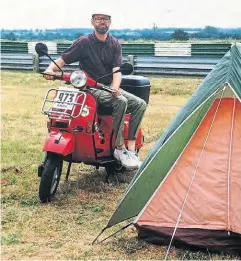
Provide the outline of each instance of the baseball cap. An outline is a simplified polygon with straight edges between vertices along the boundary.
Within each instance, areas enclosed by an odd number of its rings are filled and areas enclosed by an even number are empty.
[[[92,19],[95,15],[99,14],[97,15],[103,15],[107,16],[111,18],[111,16],[108,12],[102,11],[99,11],[92,13]]]

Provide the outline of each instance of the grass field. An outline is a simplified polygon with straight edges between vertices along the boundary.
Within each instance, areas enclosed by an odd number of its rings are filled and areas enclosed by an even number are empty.
[[[47,204],[40,204],[38,197],[39,178],[37,176],[37,166],[42,160],[42,146],[47,135],[46,118],[40,112],[42,101],[48,88],[59,85],[59,83],[46,81],[39,75],[32,73],[2,71],[2,87],[1,91],[2,103],[2,114],[1,179],[2,203],[1,214],[2,226],[1,241],[2,247],[1,251],[2,259],[8,260],[35,259],[44,260],[49,259],[53,260],[84,259],[144,259],[164,259],[167,247],[150,245],[138,240],[136,230],[132,226],[101,244],[91,245],[92,241],[106,224],[128,184],[119,184],[113,183],[108,185],[103,182],[105,175],[104,169],[97,170],[93,167],[85,166],[81,164],[74,164],[70,176],[70,181],[65,184],[62,180],[54,202]],[[144,130],[146,144],[139,154],[143,159],[180,108],[186,101],[202,80],[201,78],[190,78],[150,77],[152,87],[149,106],[142,125]],[[168,259],[235,259],[235,256],[220,255],[207,252],[193,252],[172,248]],[[117,226],[104,235],[106,236],[122,226]]]

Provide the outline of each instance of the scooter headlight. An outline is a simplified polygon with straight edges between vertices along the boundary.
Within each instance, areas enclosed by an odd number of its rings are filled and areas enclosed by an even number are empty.
[[[83,71],[79,70],[80,71],[75,71],[71,74],[70,79],[71,84],[75,87],[78,88],[84,87],[87,81],[87,76]]]

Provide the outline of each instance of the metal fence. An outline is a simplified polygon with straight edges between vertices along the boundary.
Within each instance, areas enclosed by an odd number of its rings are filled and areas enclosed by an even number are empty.
[[[220,59],[211,57],[210,58],[200,57],[192,57],[188,56],[184,57],[164,57],[142,56],[136,56],[130,55],[128,56],[123,56],[123,62],[129,62],[133,64],[134,68],[134,74],[140,75],[143,74],[171,75],[185,75],[206,76],[213,68]],[[2,53],[1,60],[1,69],[16,70],[25,70],[44,71],[47,67],[51,61],[46,57],[39,57],[33,54],[22,54]],[[64,71],[72,71],[78,69],[78,63],[74,63],[64,67]],[[56,59],[59,55],[52,55],[52,59]]]
[[[227,51],[231,48],[231,44],[207,44],[175,43],[128,44],[122,44],[123,62],[129,61],[134,67],[134,74],[146,74],[169,75],[188,75],[205,76],[212,70],[215,65]],[[49,59],[44,57],[39,58],[35,52],[35,46],[36,42],[17,42],[3,41],[1,44],[1,69],[18,70],[25,70],[44,71],[50,63]],[[66,48],[68,48],[72,43],[58,43],[47,41],[43,42],[48,46],[49,52],[55,60]],[[78,68],[78,62],[64,67],[64,70],[72,71]]]
[[[153,44],[122,44],[122,49],[123,55],[132,55],[143,56],[141,55],[150,56],[154,56],[155,54],[155,45]]]
[[[17,54],[11,53],[2,53],[1,56],[1,69],[14,70],[32,70],[34,69],[33,64],[34,66],[34,59],[32,54],[22,53],[15,53]]]
[[[155,56],[191,56],[191,43],[156,43],[155,46]]]
[[[123,55],[143,55],[154,56],[155,54],[155,48],[154,44],[122,44],[122,51]],[[57,46],[57,53],[59,54],[61,53],[71,45],[70,43],[58,43]]]
[[[12,42],[8,41],[10,42],[1,42],[1,53],[28,53],[28,43],[26,42]]]
[[[191,47],[191,56],[200,57],[222,57],[226,52],[230,50],[231,46],[231,44],[211,44],[207,43],[209,44],[192,44]]]
[[[136,57],[134,60],[134,68],[135,74],[146,74],[169,75],[185,75],[206,76],[210,72],[220,59],[221,58],[207,58],[197,57],[199,58],[193,57]]]
[[[41,57],[36,59],[39,59],[37,60],[35,65],[34,67],[35,69],[33,70],[37,71],[40,70],[38,71],[43,71],[47,68],[50,63],[50,60],[46,57]],[[79,65],[77,61],[76,63],[71,63],[73,64],[64,66],[63,70],[66,71],[72,71],[78,69]],[[128,62],[127,57],[123,57],[123,62]],[[52,58],[55,59],[59,56],[57,55],[51,55]]]
[[[151,56],[184,56],[207,57],[215,57],[220,58],[231,48],[231,44],[214,43],[212,44],[208,43],[204,44],[196,43],[152,43],[148,44],[142,43],[123,43],[122,46],[123,55]],[[7,41],[1,41],[1,53],[34,53],[34,47],[37,42],[21,42],[13,41],[15,42]],[[48,47],[50,54],[59,54],[63,52],[67,48],[72,44],[70,43],[59,43],[48,41],[44,41]]]

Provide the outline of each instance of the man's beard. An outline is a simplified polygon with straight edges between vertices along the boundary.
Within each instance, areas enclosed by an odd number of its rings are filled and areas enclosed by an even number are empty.
[[[100,34],[103,35],[108,32],[109,28],[108,26],[103,27],[99,28],[98,26],[95,26],[96,31]]]

